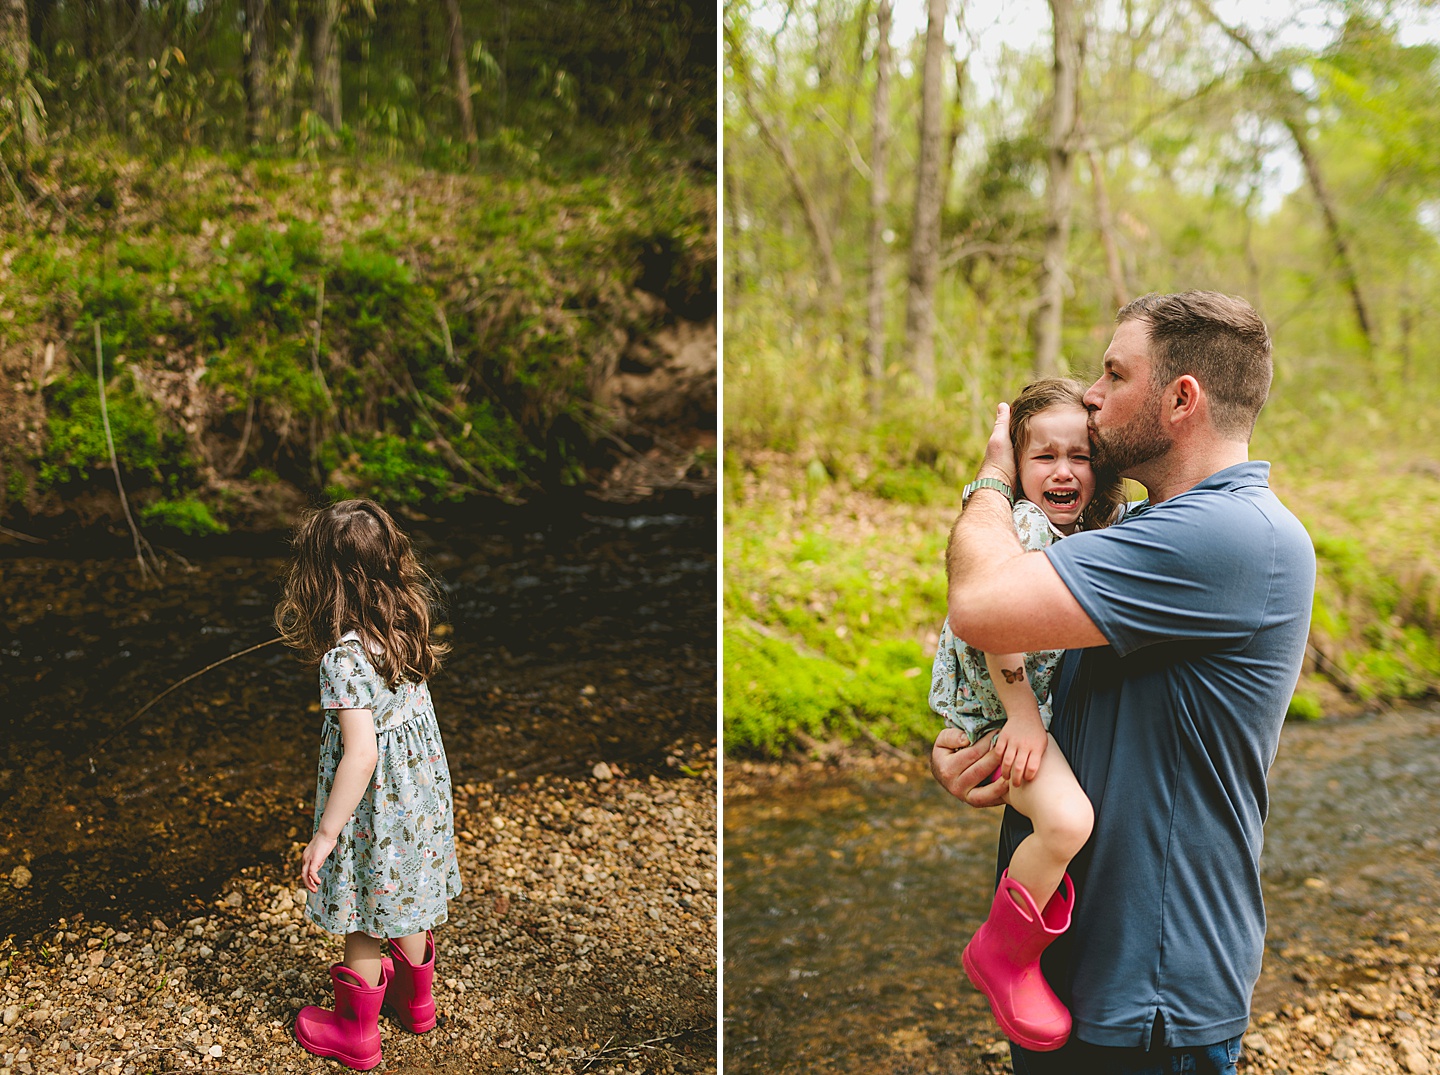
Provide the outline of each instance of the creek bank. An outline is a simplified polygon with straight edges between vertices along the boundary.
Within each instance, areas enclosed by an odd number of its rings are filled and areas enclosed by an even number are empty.
[[[160,692],[193,672],[271,638],[285,548],[278,534],[255,540],[227,534],[188,564],[172,561],[161,586],[142,586],[133,559],[68,546],[3,559],[0,582],[7,615],[0,638],[0,676],[10,708],[6,736],[0,739],[0,934],[37,944],[54,918],[83,912],[93,922],[147,914],[188,918],[214,900],[226,881],[252,865],[273,868],[311,828],[320,717],[315,672],[274,644],[213,668],[136,717]],[[522,508],[495,519],[415,525],[416,548],[442,584],[452,653],[430,685],[456,785],[485,782],[503,791],[537,780],[581,779],[603,763],[629,778],[675,777],[684,758],[715,742],[715,525],[713,513],[538,516]],[[30,877],[22,891],[4,883],[21,867]]]
[[[459,1074],[477,1071],[715,1072],[716,860],[715,754],[712,746],[673,755],[694,776],[631,778],[607,772],[585,779],[538,779],[507,790],[474,782],[456,789],[456,827],[464,888],[437,934],[437,1030],[418,1037],[383,1016],[384,1071]],[[270,1073],[312,1072],[324,1066],[293,1043],[293,1021],[301,1005],[329,1002],[328,968],[341,954],[341,942],[303,921],[296,879],[302,842],[292,841],[282,863],[246,868],[222,886],[224,895],[185,918],[138,918],[94,926],[83,918],[56,921],[41,944],[18,949],[10,939],[0,943],[0,1073],[29,1075],[52,1071]]]
[[[727,1072],[773,1071],[800,1056],[808,1069],[850,1073],[1000,1073],[1010,1070],[1005,1043],[958,967],[958,949],[985,911],[981,897],[992,874],[995,818],[970,816],[933,787],[926,760],[851,746],[779,762],[727,759],[723,778],[726,804]],[[1286,726],[1270,781],[1272,798],[1262,868],[1270,927],[1241,1070],[1289,1075],[1407,1075],[1440,1071],[1440,847],[1433,831],[1440,711],[1432,707]]]

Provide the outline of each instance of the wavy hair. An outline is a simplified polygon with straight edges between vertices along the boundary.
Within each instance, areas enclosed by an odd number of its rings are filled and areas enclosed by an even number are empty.
[[[377,667],[390,690],[407,681],[427,679],[437,671],[449,646],[430,638],[432,619],[439,603],[436,584],[414,556],[410,540],[384,509],[371,500],[355,498],[309,512],[300,520],[292,540],[293,553],[273,620],[285,644],[297,650],[306,664],[315,667],[346,631],[357,631],[367,647],[378,647]]]
[[[1071,378],[1045,378],[1024,387],[1011,404],[1010,429],[1012,448],[1017,465],[1017,486],[1018,482],[1018,464],[1027,448],[1031,419],[1054,406],[1073,406],[1083,411],[1088,410],[1084,402],[1085,385]],[[1095,473],[1095,493],[1080,518],[1080,527],[1086,531],[1105,527],[1115,522],[1126,498],[1121,477],[1104,465],[1104,460],[1095,453],[1092,446],[1092,468]],[[1024,489],[1016,489],[1016,496],[1023,495]]]

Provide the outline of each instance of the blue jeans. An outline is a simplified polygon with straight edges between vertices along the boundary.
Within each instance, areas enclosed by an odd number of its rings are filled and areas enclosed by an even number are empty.
[[[1236,1075],[1242,1039],[1238,1036],[1227,1041],[1205,1046],[1179,1047],[1159,1046],[1152,1050],[1095,1046],[1072,1038],[1061,1049],[1050,1052],[1036,1052],[1011,1044],[1013,1075]]]

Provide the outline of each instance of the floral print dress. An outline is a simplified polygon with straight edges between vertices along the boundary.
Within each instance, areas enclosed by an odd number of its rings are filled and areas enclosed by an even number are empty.
[[[398,937],[422,932],[447,921],[447,900],[459,895],[461,884],[454,843],[451,779],[427,683],[404,682],[389,690],[353,631],[322,657],[319,674],[323,724],[313,830],[317,832],[344,749],[336,710],[370,709],[376,729],[378,758],[371,784],[319,872],[319,890],[309,895],[304,913],[311,922],[332,933],[364,932],[379,937]]]
[[[947,726],[960,728],[972,744],[1005,723],[1006,715],[986,666],[983,652],[957,638],[950,629],[947,617],[943,623],[933,667],[929,703],[932,710],[944,719]],[[1012,516],[1021,545],[1029,552],[1044,549],[1062,536],[1051,524],[1039,506],[1022,498],[1014,505]],[[1052,715],[1050,696],[1051,682],[1064,650],[1025,653],[1026,678],[1037,699],[1042,723],[1048,730]]]

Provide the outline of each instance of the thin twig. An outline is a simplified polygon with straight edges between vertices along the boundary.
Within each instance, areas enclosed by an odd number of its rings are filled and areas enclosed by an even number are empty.
[[[437,299],[435,306],[436,313],[443,335],[443,340],[448,364],[458,365],[455,354],[452,337],[448,325],[448,320],[442,307]]]
[[[656,1046],[681,1038],[702,1029],[698,1026],[683,1029],[670,1034],[660,1036],[636,1043],[625,1044],[614,1046],[610,1045],[616,1037],[613,1033],[606,1044],[594,1053],[588,1055],[580,1070],[588,1069],[592,1064],[606,1056],[641,1049],[654,1051]]]
[[[122,480],[108,415],[100,325],[98,319],[94,324],[94,336],[98,392],[102,418],[112,469],[114,473],[120,502],[131,531],[137,559],[143,580],[153,572],[146,562],[144,554],[148,553],[154,564],[153,573],[157,575],[162,570],[162,566],[149,543],[140,532],[131,512]]]
[[[154,697],[128,718],[97,746],[96,753],[103,751],[116,736],[155,705],[174,691],[220,665],[281,641],[282,639],[277,637],[236,652],[218,660],[172,684],[159,694]],[[93,772],[93,756],[90,761]]]
[[[248,400],[245,423],[242,432],[242,436],[234,456],[227,467],[226,474],[231,475],[235,473],[243,460],[252,431],[256,399],[253,388],[255,379],[255,373],[253,369],[247,387]]]
[[[29,535],[0,525],[0,534],[20,540],[36,544],[42,544],[46,543],[44,539],[34,537]]]

